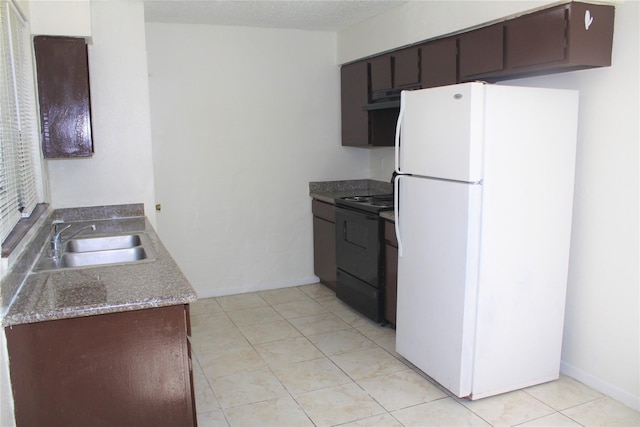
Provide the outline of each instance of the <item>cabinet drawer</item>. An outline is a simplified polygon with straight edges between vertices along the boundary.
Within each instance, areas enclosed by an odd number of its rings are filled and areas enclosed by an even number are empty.
[[[395,231],[395,226],[394,222],[386,220],[385,222],[384,229],[384,237],[386,242],[391,245],[396,247],[398,246],[397,239]]]
[[[312,211],[313,215],[321,218],[325,220],[330,222],[335,223],[335,218],[334,205],[314,199],[312,201]]]

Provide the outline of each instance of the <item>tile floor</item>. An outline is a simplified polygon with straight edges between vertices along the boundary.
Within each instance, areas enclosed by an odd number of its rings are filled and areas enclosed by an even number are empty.
[[[217,426],[436,426],[640,426],[640,414],[568,377],[561,377],[558,381],[476,401],[452,397],[394,351],[395,332],[390,328],[381,327],[356,313],[336,298],[332,291],[320,284],[198,300],[191,308],[192,337],[198,425],[202,427]]]

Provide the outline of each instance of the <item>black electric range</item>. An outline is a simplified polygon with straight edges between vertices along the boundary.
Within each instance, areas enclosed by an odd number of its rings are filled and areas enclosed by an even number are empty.
[[[393,194],[383,194],[379,195],[372,195],[352,196],[336,199],[335,204],[337,206],[374,213],[378,213],[382,211],[394,209],[394,199]]]
[[[384,304],[384,222],[378,213],[387,210],[392,210],[394,199],[392,193],[382,195],[369,195],[340,198],[335,201],[336,225],[336,257],[337,271],[336,296],[355,309],[376,322],[383,322]]]

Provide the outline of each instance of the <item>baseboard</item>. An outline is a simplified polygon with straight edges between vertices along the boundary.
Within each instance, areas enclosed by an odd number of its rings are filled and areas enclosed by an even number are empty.
[[[640,396],[631,393],[615,385],[608,383],[597,377],[568,363],[561,361],[561,365],[560,369],[562,373],[577,380],[590,387],[626,405],[635,410],[640,411]]]
[[[208,289],[205,291],[197,291],[198,298],[206,298],[223,296],[246,293],[284,288],[310,284],[319,283],[319,279],[316,275],[307,277],[290,280],[267,283],[258,283],[254,284],[222,288]]]

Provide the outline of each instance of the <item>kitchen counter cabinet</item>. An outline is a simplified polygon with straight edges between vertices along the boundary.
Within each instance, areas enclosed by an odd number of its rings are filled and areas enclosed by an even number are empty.
[[[312,202],[313,224],[314,260],[314,273],[319,277],[321,282],[334,291],[336,288],[336,273],[337,269],[336,260],[335,212],[334,214],[334,205],[314,199]]]
[[[188,340],[188,304],[16,325],[6,328],[6,332],[17,426],[196,426],[195,405],[191,367],[191,356]]]
[[[384,316],[389,323],[395,327],[396,323],[397,301],[397,282],[398,260],[398,246],[395,231],[395,227],[394,222],[385,220],[384,227],[385,253],[385,280],[384,284],[385,296]]]

